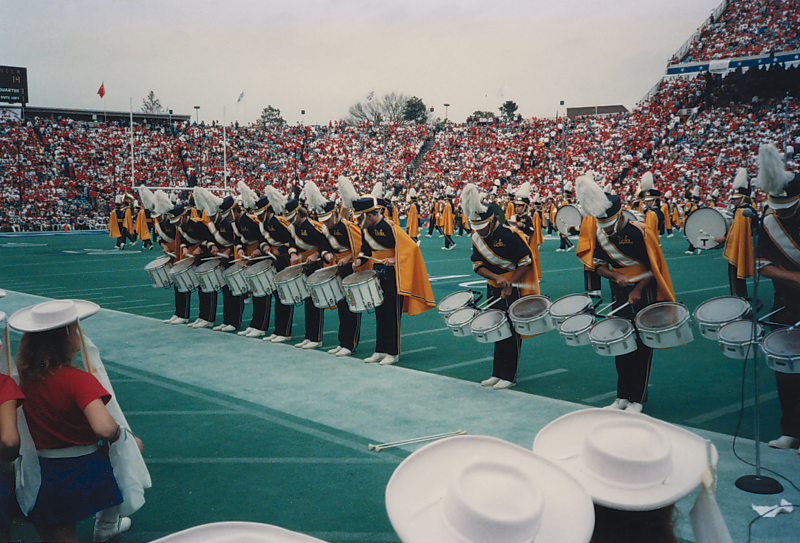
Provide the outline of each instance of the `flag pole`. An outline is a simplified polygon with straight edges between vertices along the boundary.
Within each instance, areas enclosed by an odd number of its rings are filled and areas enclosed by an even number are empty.
[[[132,97],[130,97],[130,133],[131,155],[131,191],[134,187],[134,145],[133,124],[132,103]]]
[[[223,177],[223,188],[227,189],[228,174],[227,169],[227,159],[226,161],[227,153],[226,128],[226,110],[224,105],[223,107]]]

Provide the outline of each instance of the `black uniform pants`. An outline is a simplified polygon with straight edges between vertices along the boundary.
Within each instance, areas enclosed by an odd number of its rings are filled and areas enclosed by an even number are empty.
[[[229,325],[235,326],[238,330],[241,326],[244,308],[245,295],[235,296],[227,285],[222,287],[223,305],[223,323]]]
[[[782,434],[800,439],[800,374],[792,374],[775,372],[775,376],[781,412],[781,417],[780,421]],[[788,289],[776,289],[773,310],[785,307],[786,309],[775,314],[772,318],[773,322],[791,325],[795,324],[800,318],[800,290],[789,291]]]
[[[521,350],[521,337],[511,325],[509,320],[509,324],[512,333],[511,337],[505,339],[494,343],[493,371],[492,376],[504,380],[512,382],[516,381],[517,374]],[[513,288],[510,296],[504,300],[496,303],[491,308],[507,312],[512,303],[520,298],[520,292],[518,288]],[[500,297],[502,289],[487,284],[487,301]]]
[[[199,313],[198,318],[212,323],[216,320],[217,300],[217,290],[210,293],[206,293],[199,289],[198,288],[199,300]]]
[[[263,331],[267,331],[269,325],[272,295],[258,297],[254,296],[252,298],[252,318],[249,327]]]
[[[631,402],[642,403],[647,402],[647,391],[652,363],[653,349],[644,345],[638,337],[638,333],[634,332],[636,339],[637,349],[630,353],[615,357],[616,367],[618,375],[617,398],[625,399]],[[653,282],[650,287],[644,289],[641,299],[633,306],[628,306],[614,315],[633,321],[637,312],[656,302],[656,286]],[[621,287],[612,282],[611,286],[614,297],[614,309],[628,302],[628,296],[635,286]]]
[[[187,292],[180,292],[177,287],[174,287],[175,309],[175,315],[186,320],[190,317],[191,291]]]
[[[735,296],[739,296],[743,298],[747,298],[747,286],[746,279],[741,279],[737,277],[737,268],[729,263],[728,266],[728,271],[731,295]]]
[[[377,273],[384,296],[384,303],[375,309],[376,320],[376,352],[397,356],[400,352],[400,334],[402,307],[403,301],[397,292],[395,268],[391,266],[376,265],[374,268]]]
[[[340,346],[354,352],[357,348],[360,337],[361,313],[356,313],[351,311],[345,297],[337,303],[337,309],[339,320],[339,326],[338,341]],[[340,277],[344,278],[353,273],[351,266],[345,266],[340,269]]]

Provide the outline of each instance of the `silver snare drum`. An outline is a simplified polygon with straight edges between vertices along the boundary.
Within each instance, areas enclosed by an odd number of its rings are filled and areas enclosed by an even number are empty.
[[[245,280],[244,273],[247,268],[246,264],[242,262],[237,262],[227,268],[223,273],[223,278],[234,296],[240,296],[250,292],[250,284]]]
[[[521,298],[512,303],[508,311],[509,317],[517,333],[528,336],[533,336],[541,334],[554,329],[553,323],[549,316],[549,310],[551,306],[551,301],[547,296],[539,295],[529,295]]]
[[[254,297],[263,297],[269,295],[276,289],[274,279],[277,272],[272,261],[268,260],[263,260],[246,268],[244,272],[244,278],[248,281]]]
[[[549,311],[551,318],[555,327],[558,327],[566,318],[577,314],[589,312],[592,308],[592,300],[588,295],[582,294],[574,294],[562,297],[551,304]]]
[[[280,300],[284,305],[298,305],[303,304],[304,300],[310,297],[310,292],[306,283],[306,278],[303,268],[303,264],[298,264],[293,266],[288,267],[275,275],[275,282]]]
[[[762,339],[764,335],[762,326],[749,320],[737,320],[724,325],[719,330],[717,335],[719,343],[720,349],[725,356],[735,359],[745,359],[752,355],[755,349]]]
[[[346,296],[342,284],[342,280],[338,275],[339,268],[335,265],[317,270],[308,277],[307,282],[308,288],[310,289],[312,301],[315,307],[322,308],[334,307],[341,300]]]
[[[171,257],[167,256],[162,256],[145,265],[145,270],[150,278],[154,288],[167,288],[173,284],[172,279],[169,274],[170,268]]]
[[[694,340],[693,339],[688,308],[682,304],[674,302],[660,302],[646,307],[635,316],[635,323],[641,340],[647,347],[662,349],[684,345]]]
[[[342,282],[349,308],[354,312],[371,312],[384,303],[384,297],[377,274],[373,269],[356,272],[345,278]]]
[[[186,258],[172,265],[169,273],[178,291],[183,293],[190,292],[198,287],[200,283],[195,268],[193,258]]]
[[[614,317],[608,317],[594,325],[590,330],[589,334],[592,345],[595,351],[599,354],[605,356],[618,356],[630,353],[637,349],[634,325],[626,319]]]
[[[762,343],[761,348],[765,355],[767,365],[776,372],[794,374],[800,373],[800,330],[796,329],[780,329],[772,332],[765,337]]]
[[[719,328],[730,322],[741,319],[747,314],[750,309],[749,303],[741,297],[731,296],[723,296],[708,300],[699,305],[694,313],[694,317],[698,324],[702,336],[708,339],[717,341],[717,335]]]
[[[505,312],[498,310],[488,310],[475,317],[471,324],[471,332],[478,342],[485,343],[496,343],[512,336],[512,332]]]
[[[474,307],[476,301],[473,292],[469,291],[458,291],[447,296],[440,301],[437,307],[439,313],[446,322],[449,316],[460,309],[468,307]]]
[[[456,337],[464,337],[472,335],[471,328],[472,321],[479,313],[477,309],[470,307],[466,307],[457,310],[447,317],[447,325]]]
[[[197,266],[196,272],[200,282],[200,289],[202,292],[209,293],[220,290],[224,284],[223,271],[219,260],[215,259],[203,263]]]
[[[570,316],[562,322],[559,328],[560,334],[568,346],[583,346],[592,344],[589,333],[596,322],[596,316],[587,313]]]

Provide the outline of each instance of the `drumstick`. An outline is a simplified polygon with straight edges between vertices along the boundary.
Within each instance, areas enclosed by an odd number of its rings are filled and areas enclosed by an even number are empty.
[[[377,259],[370,256],[366,256],[366,255],[361,254],[356,258],[362,258],[373,261],[379,263],[383,264],[383,260]]]
[[[428,436],[421,437],[374,445],[376,444],[369,444],[368,449],[372,451],[379,452],[384,449],[393,448],[416,443],[460,435],[466,434],[467,432],[463,430],[458,430],[456,431],[450,432]]]
[[[620,306],[616,309],[610,312],[609,314],[603,316],[607,317],[611,316],[625,307],[630,305],[630,302],[626,302],[626,303]]]
[[[477,306],[476,308],[482,311],[486,309],[487,309],[503,299],[502,297],[499,297],[492,300],[488,299],[484,302],[484,306],[483,307]]]
[[[535,288],[536,285],[531,283],[514,283],[510,286],[517,288]]]
[[[210,257],[203,258],[200,260],[206,261],[210,260],[226,258],[225,256],[214,256]]]
[[[786,306],[783,306],[769,313],[758,320],[759,323],[763,322],[769,317],[773,315],[778,312],[782,311],[785,307]]]

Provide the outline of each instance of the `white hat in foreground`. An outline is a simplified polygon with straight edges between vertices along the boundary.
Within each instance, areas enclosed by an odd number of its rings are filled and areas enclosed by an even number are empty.
[[[0,290],[0,298],[2,298],[6,296],[6,291],[5,291],[1,289]]]
[[[271,525],[249,522],[238,522],[233,521],[206,524],[190,528],[153,541],[152,543],[325,543],[324,541],[302,534]]]
[[[92,302],[81,300],[51,300],[21,309],[10,316],[8,322],[10,327],[21,332],[39,332],[51,330],[63,327],[93,315],[99,310],[99,306]]]
[[[575,479],[551,462],[521,447],[495,438],[482,436],[457,436],[432,443],[411,454],[395,470],[386,488],[386,503],[388,515],[395,530],[404,543],[531,543],[587,543],[592,535],[594,524],[594,512],[591,498]]]
[[[646,415],[622,411],[592,408],[567,414],[550,423],[537,434],[533,446],[533,452],[551,460],[574,476],[590,494],[595,503],[618,510],[641,511],[653,510],[675,503],[696,489],[709,469],[709,460],[714,467],[717,460],[717,450],[711,446],[710,460],[707,441],[694,433]]]

